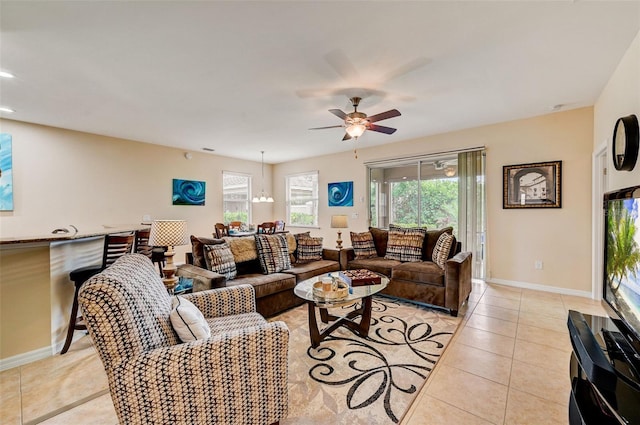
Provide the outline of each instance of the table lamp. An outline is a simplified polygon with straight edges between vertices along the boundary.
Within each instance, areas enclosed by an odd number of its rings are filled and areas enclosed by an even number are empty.
[[[331,228],[335,228],[340,229],[348,227],[347,215],[333,215],[331,218]],[[338,236],[336,248],[338,249],[342,249],[341,230],[338,230]]]
[[[151,246],[168,246],[165,255],[167,263],[163,270],[164,277],[163,282],[168,292],[172,294],[179,279],[175,276],[176,271],[176,267],[173,261],[173,257],[175,253],[173,249],[176,246],[185,245],[189,244],[189,239],[187,235],[186,220],[154,220],[151,227],[150,235],[148,244]]]

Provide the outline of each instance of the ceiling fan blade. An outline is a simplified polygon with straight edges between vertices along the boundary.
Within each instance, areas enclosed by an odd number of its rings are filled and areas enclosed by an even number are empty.
[[[319,130],[324,129],[337,128],[341,128],[344,126],[342,125],[335,125],[333,126],[328,126],[312,128],[309,128],[309,130]]]
[[[350,140],[352,137],[347,133],[345,133],[345,135],[342,140],[343,141]]]
[[[341,110],[339,109],[330,109],[329,112],[344,120],[347,118],[347,114]]]
[[[383,133],[388,134],[393,134],[397,129],[389,127],[372,124],[371,124],[366,128],[369,130]]]
[[[367,117],[367,121],[371,122],[371,123],[391,118],[396,117],[401,115],[401,114],[397,109],[394,109],[384,112],[371,116]]]

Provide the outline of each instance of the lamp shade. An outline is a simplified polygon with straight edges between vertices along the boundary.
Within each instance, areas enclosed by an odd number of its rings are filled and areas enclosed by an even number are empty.
[[[190,243],[187,233],[187,226],[185,220],[154,220],[151,227],[149,241],[149,246],[175,246],[186,245]]]
[[[347,228],[348,226],[347,215],[333,215],[331,218],[331,228]]]

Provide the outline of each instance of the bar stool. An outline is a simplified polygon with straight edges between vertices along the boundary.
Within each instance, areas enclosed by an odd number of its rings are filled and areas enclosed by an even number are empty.
[[[147,256],[154,264],[158,264],[159,272],[161,278],[163,275],[162,271],[165,261],[165,255],[166,247],[153,247],[148,245],[150,234],[150,228],[147,229],[136,230],[136,237],[135,241],[134,252]]]
[[[65,343],[60,354],[65,354],[68,350],[73,339],[74,330],[86,330],[86,326],[82,321],[82,317],[77,317],[78,309],[78,292],[83,283],[93,276],[99,273],[107,267],[114,263],[118,258],[127,253],[131,253],[135,237],[133,232],[129,234],[120,234],[106,235],[104,245],[102,262],[100,265],[88,266],[76,269],[70,272],[70,280],[74,282],[75,288],[71,314]]]

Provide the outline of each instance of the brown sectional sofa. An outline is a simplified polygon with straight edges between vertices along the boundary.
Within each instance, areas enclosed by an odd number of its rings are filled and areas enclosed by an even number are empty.
[[[323,249],[323,259],[300,264],[295,261],[296,250],[290,249],[292,264],[291,268],[277,273],[263,274],[259,260],[254,258],[244,261],[236,261],[237,275],[233,280],[227,280],[220,274],[206,269],[206,265],[203,264],[203,245],[208,244],[219,244],[228,241],[232,243],[240,242],[241,238],[250,244],[252,237],[219,239],[203,238],[192,236],[192,252],[186,254],[186,263],[178,267],[177,275],[192,278],[194,281],[193,292],[219,287],[230,286],[249,283],[253,286],[256,298],[257,311],[265,317],[270,317],[288,309],[303,304],[304,300],[295,295],[293,289],[298,282],[322,274],[340,270],[340,251],[332,249]],[[243,258],[241,254],[236,258]]]
[[[355,252],[352,247],[342,251],[342,267],[346,269],[368,269],[385,275],[390,278],[389,285],[381,293],[387,295],[428,304],[448,309],[451,315],[456,316],[471,292],[471,274],[472,252],[461,252],[461,244],[454,240],[443,270],[432,259],[433,250],[440,235],[445,232],[451,233],[453,229],[449,227],[444,229],[427,231],[422,248],[422,261],[412,262],[404,262],[384,258],[387,248],[388,230],[373,228],[369,229],[373,237],[377,256],[372,258],[355,259]]]

